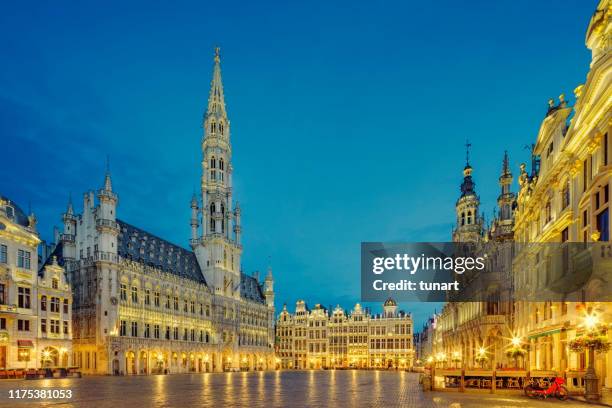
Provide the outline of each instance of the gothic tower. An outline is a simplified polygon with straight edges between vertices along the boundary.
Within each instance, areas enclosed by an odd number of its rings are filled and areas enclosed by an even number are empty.
[[[509,167],[509,160],[507,152],[505,152],[502,167],[502,171],[499,179],[499,183],[501,190],[497,200],[498,206],[498,214],[493,223],[491,230],[491,238],[497,241],[507,241],[513,239],[514,218],[513,213],[516,201],[516,196],[511,190],[511,186],[513,181],[513,177]]]
[[[201,213],[202,221],[200,238],[190,240],[197,257],[200,267],[209,286],[218,294],[240,299],[240,261],[242,249],[240,242],[241,229],[239,224],[240,216],[239,208],[233,209],[232,194],[232,173],[230,133],[230,123],[227,116],[221,74],[219,48],[215,52],[213,72],[207,108],[203,120],[201,199]],[[192,216],[192,232],[197,226],[197,220]],[[192,209],[197,208],[197,203],[192,200]]]
[[[472,178],[473,169],[469,163],[469,152],[470,144],[466,142],[466,165],[463,171],[464,179],[460,187],[461,195],[456,203],[456,214],[457,216],[456,227],[453,233],[453,242],[478,242],[482,240],[484,228],[484,221],[479,212],[479,206],[480,202],[475,190],[475,184]]]

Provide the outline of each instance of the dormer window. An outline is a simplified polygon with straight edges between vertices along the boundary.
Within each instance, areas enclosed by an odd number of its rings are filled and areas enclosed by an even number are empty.
[[[6,206],[5,209],[6,215],[9,219],[13,219],[14,217],[14,208],[10,206]]]

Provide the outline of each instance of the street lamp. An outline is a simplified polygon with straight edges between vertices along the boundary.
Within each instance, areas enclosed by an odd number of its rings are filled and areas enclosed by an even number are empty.
[[[588,401],[599,401],[600,397],[599,393],[598,380],[594,367],[595,349],[593,345],[588,345],[588,367],[585,376],[585,399]],[[594,336],[599,320],[596,314],[591,313],[584,316],[584,325],[589,336]]]

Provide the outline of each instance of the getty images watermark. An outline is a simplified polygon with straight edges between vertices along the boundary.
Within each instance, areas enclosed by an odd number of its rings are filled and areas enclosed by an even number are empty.
[[[422,302],[506,300],[544,301],[612,301],[612,250],[609,243],[563,243],[545,244],[487,243],[472,244],[460,243],[378,243],[369,242],[361,244],[361,301],[383,301],[390,296],[400,301],[417,301]]]

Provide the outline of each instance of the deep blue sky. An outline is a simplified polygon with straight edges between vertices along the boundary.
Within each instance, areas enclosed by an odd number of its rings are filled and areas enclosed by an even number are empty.
[[[214,45],[221,46],[223,77],[233,138],[236,197],[243,207],[244,271],[264,270],[271,256],[277,288],[277,307],[303,297],[311,304],[352,306],[359,296],[359,245],[361,241],[449,241],[464,158],[465,138],[473,143],[474,176],[489,219],[494,205],[503,150],[509,150],[515,176],[520,162],[530,160],[523,146],[534,141],[549,98],[564,92],[572,100],[572,90],[585,80],[590,58],[584,43],[585,30],[597,1],[384,1],[343,2],[225,2],[120,2],[101,6],[77,2],[5,3],[0,14],[0,134],[2,138],[0,192],[27,207],[29,201],[39,218],[42,237],[50,239],[53,224],[58,225],[70,191],[79,210],[83,191],[101,187],[106,155],[110,155],[114,186],[120,197],[119,217],[185,247],[189,236],[189,198],[200,177],[200,125],[208,94]],[[405,304],[420,324],[436,304]]]

